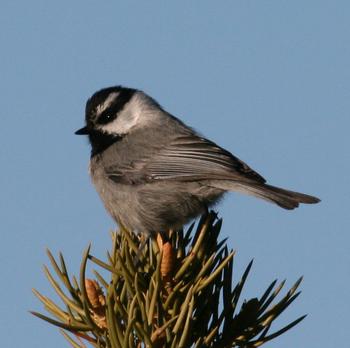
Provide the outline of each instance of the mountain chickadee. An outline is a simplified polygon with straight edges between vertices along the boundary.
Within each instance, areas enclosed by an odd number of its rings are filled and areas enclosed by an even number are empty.
[[[276,204],[285,209],[294,209],[301,203],[319,203],[319,198],[267,185],[264,178],[239,159],[226,150],[198,134],[178,119],[167,112],[153,99],[139,90],[118,86],[103,89],[97,92],[86,102],[86,125],[75,133],[81,135],[88,135],[91,147],[90,173],[94,184],[107,210],[116,221],[134,232],[143,232],[149,234],[178,228],[204,212],[221,198],[226,191],[237,191],[258,197]]]

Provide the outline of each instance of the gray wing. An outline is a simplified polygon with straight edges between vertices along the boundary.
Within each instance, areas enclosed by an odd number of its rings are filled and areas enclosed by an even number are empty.
[[[253,183],[265,183],[265,179],[253,170],[246,164],[230,153],[209,140],[200,137],[193,134],[173,138],[169,143],[164,145],[161,149],[156,149],[143,158],[140,158],[121,167],[117,165],[107,168],[106,171],[109,178],[116,182],[134,184],[163,180],[188,181],[213,180],[234,180]]]

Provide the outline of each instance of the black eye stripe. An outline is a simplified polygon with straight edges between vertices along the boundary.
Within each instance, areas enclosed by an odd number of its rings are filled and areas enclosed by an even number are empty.
[[[110,122],[116,118],[117,116],[117,112],[113,112],[115,111],[111,108],[109,108],[103,112],[99,117],[97,121],[99,125],[100,124],[106,124]]]
[[[125,106],[130,100],[134,93],[134,90],[130,89],[123,89],[115,99],[113,103],[104,111],[102,113],[99,117],[97,121],[100,124],[106,124],[112,121],[117,118],[119,112],[122,111]]]

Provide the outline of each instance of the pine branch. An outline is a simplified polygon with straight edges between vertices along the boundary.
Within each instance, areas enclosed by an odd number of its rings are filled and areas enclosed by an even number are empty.
[[[192,238],[193,225],[186,231],[169,231],[168,236],[158,237],[145,242],[142,238],[122,228],[119,232],[112,234],[112,249],[105,262],[90,254],[90,245],[85,251],[81,264],[79,280],[69,276],[63,256],[59,254],[59,262],[47,251],[51,265],[56,275],[55,279],[48,268],[44,269],[46,276],[62,302],[62,307],[35,290],[33,292],[43,304],[49,315],[31,312],[36,316],[60,328],[63,335],[72,346],[82,348],[88,345],[101,348],[128,347],[258,347],[282,334],[300,322],[305,316],[300,317],[288,325],[271,333],[271,327],[276,318],[300,295],[297,291],[301,279],[277,302],[277,297],[284,286],[284,282],[276,286],[277,281],[272,282],[260,297],[242,300],[242,292],[252,266],[252,261],[233,288],[233,264],[234,252],[227,249],[226,241],[218,241],[222,221],[217,218],[214,212],[202,217]],[[98,267],[100,270],[93,270],[95,279],[86,278],[87,265]]]

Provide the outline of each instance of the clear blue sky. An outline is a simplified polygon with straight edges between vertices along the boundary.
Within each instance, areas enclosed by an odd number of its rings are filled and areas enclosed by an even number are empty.
[[[82,251],[91,242],[94,253],[101,258],[110,245],[109,230],[115,226],[103,208],[88,178],[87,167],[89,152],[87,142],[72,133],[83,124],[85,101],[94,91],[105,86],[122,84],[143,89],[154,97],[169,111],[240,157],[274,184],[320,196],[323,203],[288,212],[258,200],[236,194],[230,194],[217,210],[224,219],[222,237],[229,237],[228,244],[237,251],[236,272],[238,278],[250,259],[256,259],[245,293],[247,297],[260,294],[274,278],[288,279],[288,287],[301,275],[305,276],[300,297],[279,321],[279,326],[305,313],[310,314],[299,326],[266,347],[349,347],[350,242],[349,232],[350,112],[350,2],[337,0],[283,1],[145,1],[30,1],[2,0],[0,18],[1,172],[1,245],[0,330],[2,347],[62,347],[67,345],[56,329],[30,316],[26,310],[42,308],[31,292],[32,286],[47,294],[52,294],[40,267],[47,262],[45,247],[63,251],[72,272],[77,274]]]

